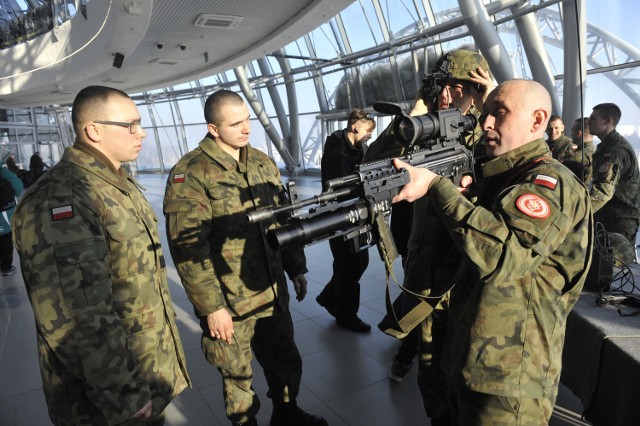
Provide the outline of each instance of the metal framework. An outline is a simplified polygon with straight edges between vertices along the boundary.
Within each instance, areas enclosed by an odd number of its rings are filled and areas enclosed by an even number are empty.
[[[158,166],[153,169],[164,172],[169,165],[162,149],[166,140],[180,156],[188,151],[188,137],[181,102],[186,99],[199,99],[203,105],[207,93],[222,88],[240,89],[247,99],[266,135],[266,150],[272,157],[281,159],[289,173],[302,173],[307,165],[317,163],[326,134],[339,128],[349,110],[335,111],[336,91],[327,89],[326,77],[339,76],[345,81],[350,107],[368,107],[364,78],[374,65],[381,64],[389,71],[388,88],[404,106],[410,103],[400,77],[399,59],[407,57],[411,60],[412,79],[417,87],[421,79],[419,69],[429,69],[427,48],[439,56],[449,43],[468,37],[474,37],[499,81],[529,73],[552,92],[555,111],[561,111],[559,96],[563,99],[562,109],[568,117],[578,117],[583,96],[574,89],[586,80],[586,75],[602,72],[640,108],[639,80],[634,75],[640,64],[640,50],[593,24],[587,24],[583,14],[574,15],[574,2],[555,0],[540,1],[536,5],[518,0],[493,1],[485,5],[482,0],[458,0],[459,7],[435,13],[429,0],[400,0],[401,5],[416,16],[414,24],[399,31],[392,31],[381,0],[357,0],[369,30],[383,36],[374,46],[354,52],[343,17],[340,13],[322,27],[322,34],[335,48],[335,58],[319,59],[317,43],[309,33],[288,47],[230,72],[218,74],[204,80],[195,80],[187,87],[161,89],[132,96],[141,108],[146,108],[151,124],[147,130],[152,132],[156,145]],[[45,129],[56,133],[51,136],[52,143],[70,144],[73,140],[68,109],[43,110],[56,125],[39,125],[35,109],[0,116],[0,139],[11,144],[18,157],[22,157],[18,144],[32,144],[35,151]],[[297,107],[299,98],[297,84],[308,81],[313,84],[318,107],[313,124],[303,129],[299,121],[310,113],[298,114]],[[593,68],[587,72],[574,71],[558,75],[557,68],[547,53],[547,45],[563,49],[565,65],[581,59]],[[155,104],[168,102],[174,133],[160,135],[160,118]],[[518,39],[516,52],[507,52],[501,37],[507,34]],[[16,4],[16,0],[0,0],[0,22]],[[86,1],[55,0],[67,9],[70,3],[77,11]],[[274,111],[272,118],[266,112],[264,98],[267,94]],[[577,0],[579,12],[583,10],[587,0]],[[30,0],[29,6],[41,6],[41,0]],[[301,66],[291,67],[293,59],[303,61]],[[372,15],[365,13],[364,2],[368,2]],[[14,121],[17,116],[23,117],[21,121]],[[576,31],[561,30],[576,27]]]

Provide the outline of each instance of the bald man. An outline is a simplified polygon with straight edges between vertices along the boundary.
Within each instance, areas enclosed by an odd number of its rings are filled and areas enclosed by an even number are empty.
[[[489,160],[482,165],[479,181],[480,193],[474,205],[452,182],[425,169],[416,169],[396,160],[396,166],[408,168],[411,180],[393,201],[414,200],[427,193],[453,239],[460,258],[460,267],[454,279],[457,284],[452,292],[449,331],[445,359],[454,408],[454,424],[477,425],[547,424],[554,406],[559,382],[566,317],[579,297],[591,259],[592,245],[592,213],[587,191],[574,174],[553,159],[543,138],[551,112],[550,96],[544,87],[534,81],[512,80],[500,84],[489,96],[483,107],[481,119]]]

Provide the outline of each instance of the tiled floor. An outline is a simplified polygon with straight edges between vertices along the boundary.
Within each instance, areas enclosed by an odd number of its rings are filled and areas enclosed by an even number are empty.
[[[299,405],[306,410],[325,417],[330,425],[377,426],[410,426],[430,424],[424,413],[415,378],[415,367],[401,385],[388,379],[388,368],[398,342],[374,328],[370,334],[357,334],[337,328],[332,318],[315,302],[315,298],[331,275],[331,255],[327,242],[307,248],[309,293],[303,302],[292,301],[291,308],[295,324],[296,338],[304,363]],[[30,305],[23,286],[21,274],[0,278],[0,426],[31,426],[50,425],[43,394],[36,353],[34,324]],[[170,426],[181,425],[226,425],[219,373],[204,360],[199,343],[200,330],[172,263],[169,258],[169,275],[172,293],[193,387],[183,393],[168,407],[166,424]],[[371,262],[362,280],[360,317],[374,326],[383,317],[385,289],[384,268],[375,249],[370,249]],[[586,424],[579,419],[581,404],[566,388],[561,387],[558,404],[550,425],[567,425]],[[140,175],[138,180],[146,189],[146,196],[153,205],[160,220],[160,230],[163,235],[164,223],[161,209],[166,175]],[[266,382],[256,364],[255,388],[262,402],[258,420],[260,425],[268,425],[271,409],[266,393]],[[307,197],[320,193],[320,184],[317,177],[304,177],[297,182],[302,196]],[[395,270],[401,280],[401,269],[397,264]],[[169,257],[165,239],[165,254]]]

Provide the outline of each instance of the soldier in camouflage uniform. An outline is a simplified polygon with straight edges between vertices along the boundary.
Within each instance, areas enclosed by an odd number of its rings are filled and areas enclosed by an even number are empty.
[[[41,372],[50,418],[57,425],[163,424],[163,410],[189,383],[182,346],[175,320],[157,225],[157,218],[135,182],[121,166],[122,162],[136,160],[146,134],[140,125],[140,115],[134,102],[122,91],[102,86],[89,86],[79,92],[73,104],[72,119],[77,139],[54,167],[26,192],[13,218],[14,237],[28,294],[34,311]]]
[[[593,180],[590,194],[593,206],[595,221],[602,223],[607,231],[622,234],[634,245],[640,219],[640,174],[637,157],[633,148],[625,138],[617,132],[616,128],[621,116],[621,112],[618,106],[612,103],[603,103],[595,106],[589,119],[590,132],[601,140],[593,156]]]
[[[563,133],[565,128],[564,124],[560,116],[552,115],[549,120],[547,131],[548,138],[547,143],[551,151],[553,158],[561,162],[568,158],[577,148],[573,141]]]
[[[550,96],[543,86],[533,81],[513,80],[501,84],[487,97],[481,118],[489,160],[483,164],[479,182],[480,190],[476,203],[469,201],[451,181],[438,176],[426,169],[416,169],[396,160],[396,167],[408,167],[410,180],[393,202],[416,199],[427,193],[462,256],[460,267],[453,281],[456,285],[452,291],[445,356],[454,405],[455,423],[461,425],[546,425],[552,413],[559,384],[566,318],[581,292],[591,258],[593,234],[591,206],[586,188],[573,173],[552,158],[543,138],[551,108]]]
[[[266,229],[276,227],[276,222],[249,224],[245,214],[258,208],[274,207],[288,202],[276,164],[267,155],[249,145],[249,111],[246,103],[234,92],[223,90],[214,93],[206,100],[205,109],[208,133],[196,149],[186,154],[172,169],[168,178],[164,202],[168,239],[174,263],[203,330],[201,343],[206,360],[222,373],[226,415],[234,425],[257,425],[255,417],[260,405],[252,386],[253,372],[251,362],[254,355],[264,370],[274,408],[270,425],[326,425],[326,421],[302,411],[296,404],[301,379],[302,361],[294,340],[292,319],[288,307],[289,296],[284,270],[293,281],[298,301],[306,295],[306,261],[302,248],[290,249],[281,254],[270,249],[265,240]]]
[[[444,295],[431,314],[402,341],[394,358],[390,371],[390,378],[399,381],[410,371],[413,357],[418,353],[418,381],[426,413],[434,426],[449,424],[449,408],[445,377],[440,368],[441,356],[447,325],[449,296],[446,290],[451,276],[451,266],[447,261],[449,252],[453,249],[451,239],[427,197],[423,197],[408,206],[412,209],[410,221],[403,217],[400,226],[396,225],[398,212],[402,214],[406,207],[399,210],[394,207],[392,215],[392,230],[397,230],[401,226],[410,226],[404,265],[405,273],[403,285],[410,290],[431,296]],[[486,60],[480,53],[467,49],[457,49],[442,56],[433,66],[430,77],[442,72],[446,79],[434,99],[427,99],[425,91],[421,90],[410,115],[417,116],[433,111],[457,108],[466,114],[471,113],[477,116],[484,100],[494,85]],[[466,137],[467,147],[473,151],[481,138],[481,130],[479,125],[474,132]],[[378,149],[374,144],[387,143],[382,135],[371,147],[369,151]],[[484,155],[480,148],[476,153],[476,161]]]
[[[573,142],[577,148],[575,151],[571,151],[567,157],[562,161],[564,165],[574,172],[576,176],[580,177],[588,188],[590,187],[593,177],[592,159],[595,149],[593,142],[593,138],[590,132],[588,118],[579,118],[574,121],[571,128],[571,137]]]

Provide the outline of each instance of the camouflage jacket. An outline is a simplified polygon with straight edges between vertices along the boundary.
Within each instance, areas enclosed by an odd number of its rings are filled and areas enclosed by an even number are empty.
[[[157,218],[135,182],[121,168],[118,175],[102,153],[77,144],[67,149],[59,163],[28,190],[19,204],[13,220],[15,246],[19,254],[26,288],[34,311],[42,379],[50,416],[55,425],[110,425],[125,421],[152,399],[154,416],[159,414],[173,398],[189,384],[184,355],[175,320],[157,225]]]
[[[574,144],[573,140],[565,135],[561,135],[557,140],[553,141],[546,141],[549,147],[553,158],[561,162],[563,162],[571,156],[571,155],[577,148],[576,144]]]
[[[288,202],[276,164],[266,154],[249,146],[241,150],[241,161],[237,161],[218,146],[211,136],[207,135],[194,150],[185,155],[170,172],[164,199],[164,211],[171,254],[188,296],[199,318],[225,307],[236,321],[255,314],[271,315],[276,300],[282,310],[288,310],[288,294],[284,269],[291,277],[307,272],[303,249],[286,250],[282,255],[270,249],[265,240],[266,229],[277,225],[273,222],[249,224],[245,214],[258,208],[277,206]],[[207,324],[201,323],[204,330]]]
[[[451,361],[448,368],[472,390],[489,394],[531,398],[554,397],[559,383],[566,319],[582,289],[591,258],[593,229],[591,209],[586,188],[570,171],[549,157],[548,147],[541,138],[486,162],[482,167],[481,191],[476,206],[461,195],[455,185],[448,180],[437,177],[429,191],[430,200],[441,216],[463,258],[451,299],[451,310],[447,348]]]
[[[593,156],[593,180],[590,194],[594,213],[605,216],[640,220],[640,175],[637,156],[627,140],[614,129],[598,146]]]
[[[567,157],[561,162],[577,176],[582,179],[586,186],[589,188],[593,179],[593,175],[592,160],[595,149],[593,144],[593,140],[582,141],[582,144],[577,145],[577,149],[569,152]]]

